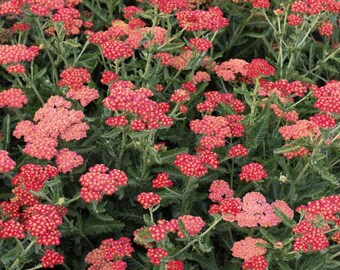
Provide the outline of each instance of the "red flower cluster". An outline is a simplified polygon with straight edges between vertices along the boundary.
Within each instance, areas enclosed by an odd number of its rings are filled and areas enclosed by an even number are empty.
[[[133,114],[137,117],[131,125],[131,129],[136,130],[153,129],[157,129],[163,126],[170,126],[174,123],[172,119],[164,114],[169,111],[170,105],[166,103],[156,103],[148,98],[154,95],[151,90],[144,88],[133,90],[135,87],[130,81],[117,81],[110,86],[110,96],[104,99],[103,103],[105,107],[113,111],[121,111],[127,113]]]
[[[91,79],[90,73],[84,68],[66,68],[59,76],[63,79],[58,82],[58,86],[62,87],[66,86],[70,88],[65,96],[74,100],[79,100],[82,106],[86,106],[92,101],[99,97],[98,91],[89,87],[84,85],[84,83],[89,83]]]
[[[208,173],[208,171],[205,165],[200,157],[196,155],[185,154],[181,154],[176,156],[174,163],[175,167],[176,165],[182,173],[188,176],[192,176],[193,177],[198,178]]]
[[[54,10],[59,9],[64,7],[64,1],[62,0],[52,0],[54,1],[46,0],[26,0],[22,1],[29,5],[29,10],[33,13],[40,16],[48,16],[52,10]]]
[[[340,114],[340,81],[330,81],[326,83],[326,85],[315,90],[313,94],[317,99],[317,100],[314,105],[314,107],[319,109],[320,111],[338,114]]]
[[[260,255],[261,256],[255,256],[244,262],[244,263],[242,266],[243,269],[248,270],[266,270],[268,266],[268,265],[267,261],[265,257]]]
[[[330,115],[326,113],[320,113],[322,114],[317,114],[313,116],[310,117],[309,120],[314,123],[319,127],[325,129],[327,129],[335,127],[336,123],[336,120]]]
[[[89,172],[85,173],[80,177],[79,181],[82,186],[80,193],[81,196],[85,202],[97,201],[103,198],[103,194],[111,195],[115,193],[118,189],[117,187],[122,186],[126,186],[128,182],[127,176],[123,171],[115,169],[110,171],[104,164],[97,164],[89,168]]]
[[[268,176],[267,172],[264,169],[263,165],[259,163],[255,162],[245,165],[241,168],[241,172],[239,176],[240,176],[240,180],[246,180],[246,182],[253,181],[253,182],[262,180]]]
[[[223,13],[219,7],[209,7],[208,11],[200,10],[186,10],[180,11],[176,13],[176,17],[179,22],[179,26],[186,29],[188,31],[192,31],[209,30],[214,32],[226,27],[229,25],[229,20],[223,17]]]
[[[207,99],[203,102],[198,104],[197,105],[196,107],[198,111],[202,112],[206,111],[212,113],[214,110],[216,108],[221,104],[229,105],[236,113],[240,113],[244,112],[245,108],[245,107],[244,103],[240,100],[235,98],[232,94],[228,93],[220,93],[217,91],[209,91],[204,93],[204,97]]]
[[[49,249],[47,251],[46,249],[44,256],[40,259],[43,268],[54,268],[55,265],[62,264],[64,263],[64,257],[56,251]]]
[[[0,237],[1,239],[12,238],[23,239],[25,238],[24,229],[23,225],[17,221],[13,220],[5,221],[4,223],[0,218]]]
[[[157,175],[152,181],[152,187],[156,189],[164,188],[168,187],[173,186],[173,183],[171,179],[169,174],[165,172],[164,172],[157,174]]]
[[[185,216],[180,216],[177,221],[181,221],[186,231],[190,236],[194,236],[199,233],[205,225],[205,224],[204,220],[200,217],[199,216],[183,215]],[[185,233],[180,229],[179,228],[177,235],[179,238],[183,238],[185,237]]]
[[[21,89],[14,88],[10,88],[10,89],[0,92],[0,108],[6,107],[15,108],[22,108],[24,104],[28,104],[28,100],[24,93]]]
[[[306,0],[301,0],[299,1],[293,2],[291,6],[291,10],[296,13],[304,14],[304,13],[308,15],[318,14],[322,11],[326,11],[327,10],[330,12],[337,14],[339,11],[339,6],[337,1],[333,0],[326,1],[322,0],[316,0],[312,1]]]
[[[134,250],[131,243],[130,239],[124,237],[119,238],[121,239],[115,240],[111,238],[104,240],[98,248],[88,253],[85,259],[86,263],[92,265],[87,269],[92,270],[111,269],[120,270],[125,270],[127,267],[127,263],[121,260],[126,256],[131,257],[131,254]]]
[[[147,252],[146,256],[147,255],[151,263],[155,265],[159,265],[161,263],[161,259],[162,259],[170,254],[167,251],[161,248],[150,248]]]
[[[189,7],[189,4],[187,0],[151,0],[150,2],[154,5],[158,7],[161,12],[169,14],[173,12],[181,9],[185,9]]]
[[[20,172],[12,178],[12,185],[16,186],[12,191],[16,196],[10,200],[13,202],[15,202],[23,206],[32,206],[38,203],[37,197],[28,191],[38,191],[43,188],[45,182],[49,180],[50,178],[54,177],[58,174],[58,170],[55,167],[48,165],[44,168],[42,166],[34,164],[27,164],[19,168]]]
[[[37,124],[27,120],[19,122],[13,133],[14,137],[19,138],[23,136],[26,143],[24,150],[24,153],[37,158],[50,160],[57,154],[58,136],[66,141],[79,140],[86,137],[86,132],[90,127],[85,123],[81,122],[85,116],[82,111],[68,110],[72,105],[70,102],[65,100],[59,96],[51,96],[46,104],[35,113],[34,121]]]
[[[305,147],[301,147],[297,150],[293,151],[285,152],[283,155],[289,159],[291,159],[295,157],[303,157],[310,154],[310,151]]]
[[[8,152],[4,150],[0,150],[0,173],[7,172],[8,172],[14,169],[16,165],[16,163],[9,157],[9,153]]]
[[[80,28],[83,24],[83,22],[80,17],[80,11],[74,8],[70,7],[68,8],[60,8],[52,17],[52,21],[57,22],[62,22],[64,26],[66,31],[66,35],[75,35],[79,34],[80,30]]]
[[[312,201],[307,204],[307,206],[303,205],[298,207],[296,211],[303,213],[304,213],[305,218],[308,220],[316,220],[321,217],[324,220],[328,221],[332,221],[339,225],[340,225],[340,219],[337,215],[340,211],[340,195],[332,195],[334,196],[324,197],[318,200]]]
[[[253,59],[251,62],[244,67],[247,71],[247,74],[246,74],[249,78],[254,79],[262,77],[267,77],[275,74],[275,68],[271,65],[264,59]]]
[[[7,15],[20,15],[22,12],[22,6],[24,5],[23,1],[11,0],[9,1],[2,1],[0,4],[0,16]]]
[[[20,73],[22,72],[24,67],[20,63],[24,61],[32,61],[39,53],[40,48],[37,46],[26,47],[25,45],[19,44],[17,45],[0,45],[0,65],[6,65],[9,70],[9,71],[14,72]],[[15,66],[13,67],[10,66]]]
[[[23,211],[23,216],[24,226],[25,230],[29,232],[31,236],[38,238],[37,243],[44,246],[59,245],[60,241],[61,233],[57,230],[58,226],[62,224],[62,215],[56,206],[52,205],[36,204],[29,207]]]
[[[137,201],[141,204],[144,209],[146,209],[153,206],[160,204],[161,200],[161,198],[159,195],[152,192],[142,192],[144,193],[140,193],[137,197]]]
[[[303,18],[295,14],[290,14],[288,17],[288,25],[295,26],[296,26],[300,25],[303,20]]]
[[[213,47],[213,46],[212,42],[206,39],[202,38],[191,38],[189,41],[191,46],[192,46],[197,50],[201,52],[205,52],[209,50],[209,49]]]
[[[233,145],[228,151],[228,157],[234,158],[239,157],[243,157],[248,155],[248,150],[241,144],[235,144],[237,145]]]
[[[103,84],[107,84],[108,85],[112,83],[117,80],[118,80],[118,75],[112,71],[108,70],[107,70],[102,73],[101,83]]]
[[[166,269],[167,270],[184,270],[184,263],[182,261],[176,260],[172,260],[167,264]]]
[[[292,232],[296,233],[299,237],[295,239],[293,246],[294,251],[299,251],[308,252],[312,250],[313,251],[319,251],[324,249],[328,247],[329,246],[329,242],[327,238],[322,229],[318,228],[314,225],[306,220],[303,220],[303,221],[296,225],[292,230]]]

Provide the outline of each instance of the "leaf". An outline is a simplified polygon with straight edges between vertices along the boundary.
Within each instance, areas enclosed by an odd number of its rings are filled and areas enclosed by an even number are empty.
[[[120,135],[120,133],[123,131],[120,129],[115,129],[102,135],[100,136],[104,138],[108,138],[112,139],[115,138]]]
[[[184,45],[185,47],[185,43],[184,42],[181,42],[177,43],[173,43],[164,45],[158,48],[158,50],[162,51],[166,51],[169,52],[177,50],[183,47]]]
[[[168,151],[162,152],[160,154],[160,159],[162,163],[172,161],[177,155],[181,154],[188,153],[188,149],[187,147],[183,147],[181,148],[173,149]]]
[[[292,228],[296,225],[296,222],[293,220],[287,217],[280,209],[276,208],[275,209],[274,211],[275,213],[282,221],[287,227]]]
[[[260,228],[260,231],[263,237],[267,240],[272,244],[275,244],[278,240],[271,234],[266,230],[262,228]]]
[[[16,247],[9,251],[4,254],[1,258],[1,262],[5,265],[9,265],[9,264],[17,259],[19,254],[21,253],[20,247],[18,244]]]
[[[86,219],[82,225],[82,231],[85,235],[89,235],[94,236],[104,233],[114,232],[121,229],[125,226],[125,224],[119,221],[113,220],[104,220],[91,217],[87,219]]]
[[[3,121],[3,127],[4,141],[4,149],[8,149],[10,142],[10,126],[11,118],[9,114],[6,114]]]
[[[275,149],[274,149],[273,153],[276,154],[283,154],[285,153],[299,150],[301,147],[302,146],[294,145],[292,146],[285,146]]]
[[[329,172],[329,170],[325,167],[315,166],[313,165],[314,170],[325,180],[329,181],[330,183],[334,185],[339,186],[339,181],[336,176]]]

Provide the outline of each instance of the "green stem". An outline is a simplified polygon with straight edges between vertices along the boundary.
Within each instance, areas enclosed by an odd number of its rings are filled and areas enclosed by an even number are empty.
[[[31,268],[27,270],[32,270],[41,269],[42,268],[42,264],[38,264],[38,265],[32,268]]]
[[[217,224],[222,220],[222,217],[219,217],[221,218],[216,219],[212,225],[203,233],[197,238],[194,239],[190,242],[184,247],[176,253],[169,258],[174,258],[176,257],[185,251],[195,243],[197,242],[213,229],[214,229]]]
[[[122,139],[121,143],[120,150],[118,158],[117,168],[120,169],[122,164],[122,161],[126,147],[127,131],[126,133],[125,129],[121,132],[123,133],[122,135]]]
[[[153,207],[152,206],[148,208],[150,216],[150,220],[152,224],[155,224],[153,214]]]
[[[153,144],[154,140],[155,131],[154,130],[150,130],[152,131],[149,131],[149,135],[147,140],[147,144],[143,152],[142,159],[142,170],[140,178],[140,181],[144,181],[145,175],[146,175],[146,171],[148,166],[147,165],[147,160],[149,149],[154,143]]]
[[[332,260],[337,257],[340,256],[340,251],[336,253],[331,256],[330,257],[331,261]]]
[[[259,78],[256,78],[255,81],[255,86],[254,90],[252,94],[252,98],[251,109],[250,116],[251,126],[253,125],[254,121],[255,114],[255,110],[257,106],[257,98],[259,86]]]
[[[35,94],[43,106],[45,103],[40,94],[38,90],[34,84],[34,83],[31,78],[30,78],[25,74],[23,74],[23,76],[26,80],[33,90]]]
[[[20,258],[26,255],[33,246],[35,245],[36,241],[37,240],[33,240],[26,248],[17,258],[14,262],[9,269],[9,270],[13,270],[18,268],[18,265],[20,261]]]
[[[75,60],[73,64],[75,67],[75,65],[78,61],[84,52],[86,48],[89,44],[89,41],[87,40],[82,49],[80,53],[76,59]]]
[[[183,195],[178,193],[178,192],[175,191],[166,187],[165,190],[166,190],[174,194],[175,195],[179,196],[180,197],[184,196]]]

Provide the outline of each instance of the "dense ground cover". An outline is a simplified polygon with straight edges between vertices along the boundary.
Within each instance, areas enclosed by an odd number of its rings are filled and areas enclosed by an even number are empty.
[[[192,269],[215,270],[251,269],[256,270],[275,269],[338,269],[340,253],[340,197],[339,193],[340,161],[340,87],[339,74],[340,50],[339,19],[340,3],[335,0],[270,1],[266,0],[96,0],[0,0],[0,265],[0,269],[154,269],[173,270]]]

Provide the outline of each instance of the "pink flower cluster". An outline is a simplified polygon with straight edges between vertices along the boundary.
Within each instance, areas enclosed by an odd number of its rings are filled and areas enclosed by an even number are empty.
[[[263,256],[267,251],[267,249],[258,245],[259,244],[266,245],[267,243],[266,241],[260,238],[255,239],[251,237],[246,237],[245,239],[234,243],[234,244],[231,250],[234,257],[240,258],[244,260],[243,269],[250,269],[263,270],[267,269],[268,264],[265,257]]]
[[[248,192],[242,199],[233,197],[234,191],[230,189],[228,183],[222,180],[216,180],[212,182],[209,192],[209,198],[216,204],[211,204],[209,212],[211,214],[221,214],[225,220],[232,222],[236,221],[240,227],[254,227],[259,226],[268,227],[275,226],[281,222],[281,220],[274,212],[276,207],[277,208],[290,218],[293,218],[294,213],[284,201],[277,200],[271,204],[267,203],[265,198],[260,192]]]
[[[56,148],[58,144],[58,137],[66,141],[79,140],[86,137],[86,132],[89,128],[88,124],[81,122],[85,116],[83,112],[70,109],[72,105],[71,102],[65,100],[59,96],[51,96],[46,104],[35,113],[34,122],[29,121],[27,120],[19,122],[12,135],[18,139],[23,136],[26,143],[24,150],[24,153],[37,158],[50,160],[59,153]]]
[[[8,172],[14,169],[16,165],[16,163],[9,157],[9,153],[8,152],[4,150],[0,150],[0,173],[7,172]]]
[[[114,194],[118,189],[117,187],[122,186],[126,186],[128,182],[128,179],[126,175],[123,171],[115,169],[110,171],[104,164],[97,164],[89,168],[89,172],[85,173],[80,177],[79,181],[82,186],[80,193],[81,196],[85,202],[97,201],[103,198],[103,194],[110,195]]]

